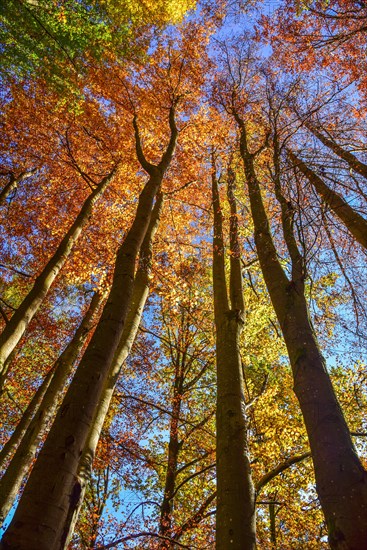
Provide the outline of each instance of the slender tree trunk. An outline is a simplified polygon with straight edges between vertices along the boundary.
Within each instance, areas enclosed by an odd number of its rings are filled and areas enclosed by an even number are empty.
[[[321,197],[338,218],[342,221],[353,236],[364,248],[367,248],[367,221],[350,206],[347,201],[342,198],[338,193],[333,190],[312,170],[299,158],[295,154],[288,150],[288,154],[295,167],[296,167],[305,175]]]
[[[36,279],[32,288],[9,321],[0,336],[0,389],[2,388],[7,374],[8,368],[7,360],[26,330],[30,322],[38,310],[60,270],[65,263],[73,247],[80,235],[91,214],[92,207],[103,192],[117,171],[116,166],[99,184],[89,196],[86,200],[76,219],[66,234],[53,256],[48,262],[42,272]]]
[[[103,298],[100,293],[96,293],[92,299],[90,306],[84,318],[76,331],[74,336],[57,361],[52,371],[52,376],[47,375],[45,380],[49,378],[43,398],[39,403],[34,415],[20,442],[18,447],[3,476],[0,481],[0,524],[2,524],[10,510],[19,491],[22,483],[30,468],[46,430],[56,412],[58,405],[58,398],[63,391],[68,378],[72,372],[73,367],[81,351],[94,322],[94,315],[100,306]]]
[[[161,511],[159,523],[159,534],[168,537],[172,536],[172,522],[173,500],[175,491],[178,459],[181,447],[178,430],[182,399],[183,385],[183,371],[179,361],[179,357],[177,357],[174,385],[174,390],[172,404],[172,414],[170,424],[170,430],[166,472],[164,494],[161,506]],[[170,550],[174,547],[173,543],[163,540],[160,546],[161,550]]]
[[[270,528],[270,536],[271,546],[272,550],[276,550],[277,545],[276,528],[276,514],[275,503],[270,501],[269,506]]]
[[[287,207],[286,201],[282,201],[277,186],[276,180],[279,175],[275,174],[276,193],[281,202],[283,231],[285,240],[292,260],[292,280],[288,279],[278,259],[254,166],[254,155],[248,151],[246,128],[242,119],[234,112],[241,134],[240,149],[244,166],[254,224],[256,248],[265,281],[286,342],[294,379],[294,390],[299,401],[308,434],[315,472],[317,491],[329,530],[329,543],[333,550],[362,550],[367,548],[367,475],[357,455],[346,423],[332,386],[312,325],[304,292],[304,266],[294,238],[292,214]]]
[[[24,412],[11,436],[10,437],[3,447],[0,453],[0,469],[4,468],[8,459],[14,452],[26,432],[33,417],[40,405],[53,376],[56,364],[52,366],[45,377],[42,383],[37,390],[34,395],[27,408]]]
[[[34,168],[33,170],[25,171],[18,176],[17,177],[12,173],[9,174],[9,181],[5,184],[3,188],[0,192],[0,205],[3,204],[10,194],[15,191],[19,183],[20,183],[25,179],[35,174],[36,170]]]
[[[4,535],[0,549],[32,550],[59,550],[64,548],[69,534],[70,522],[79,505],[80,498],[83,492],[83,481],[78,475],[83,452],[95,418],[95,413],[107,383],[113,359],[121,337],[132,298],[136,259],[149,225],[154,199],[161,185],[164,174],[170,163],[175,147],[178,132],[174,120],[175,109],[173,104],[169,117],[171,133],[170,141],[160,163],[156,166],[151,164],[145,159],[141,146],[136,117],[134,117],[137,156],[143,167],[149,173],[149,179],[140,195],[134,221],[117,253],[111,290],[98,325],[81,361],[47,438],[33,469],[12,521]]]
[[[305,126],[327,147],[332,150],[335,154],[348,163],[349,167],[359,174],[366,178],[367,178],[367,165],[362,162],[352,153],[346,150],[329,137],[326,136],[321,132],[312,124],[306,121]]]
[[[213,272],[214,306],[216,334],[217,386],[217,411],[216,418],[217,440],[217,504],[216,527],[216,550],[253,550],[256,544],[255,517],[255,493],[252,481],[247,440],[246,406],[243,388],[244,384],[241,360],[239,353],[239,340],[244,324],[244,308],[241,272],[237,235],[237,218],[235,200],[233,194],[233,173],[228,173],[228,196],[231,208],[230,242],[231,246],[230,269],[230,292],[231,306],[228,299],[225,271],[222,218],[215,168],[213,166],[212,184],[214,219],[213,258]]]

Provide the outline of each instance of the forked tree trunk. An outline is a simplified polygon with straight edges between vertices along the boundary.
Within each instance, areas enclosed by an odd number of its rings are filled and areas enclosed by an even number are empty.
[[[328,527],[330,547],[335,550],[363,550],[367,548],[367,474],[357,455],[345,420],[331,383],[310,318],[304,291],[304,268],[302,258],[298,250],[293,231],[292,213],[287,202],[281,199],[279,185],[276,181],[280,176],[279,169],[275,168],[275,180],[276,194],[281,203],[283,232],[292,262],[292,280],[288,279],[278,259],[254,166],[254,156],[249,152],[245,124],[238,114],[233,112],[240,129],[240,150],[243,161],[254,226],[256,247],[263,275],[286,343],[294,378],[294,390],[299,401],[307,431],[314,465],[317,491]],[[275,154],[275,164],[280,162]]]
[[[171,139],[159,165],[152,165],[145,159],[141,146],[136,117],[134,119],[137,155],[143,167],[149,174],[149,178],[140,195],[134,221],[117,253],[111,290],[97,327],[81,361],[34,467],[14,515],[13,519],[4,535],[0,549],[32,550],[59,550],[64,548],[69,534],[70,521],[78,507],[83,488],[83,480],[78,477],[81,459],[95,417],[95,413],[107,383],[112,362],[120,340],[132,298],[136,259],[149,225],[154,199],[161,185],[164,174],[169,165],[175,148],[177,133],[174,117],[174,105],[170,110]]]
[[[101,305],[103,295],[96,293],[93,298],[86,314],[75,333],[72,339],[60,356],[50,374],[46,376],[47,383],[43,398],[38,404],[35,413],[23,435],[17,449],[0,481],[0,524],[2,524],[10,510],[19,491],[22,483],[30,468],[35,457],[37,450],[46,430],[57,410],[59,398],[63,391],[68,378],[71,374],[75,363],[81,351],[94,322],[94,315]],[[13,448],[16,443],[11,438]],[[19,439],[19,432],[15,438]]]
[[[311,169],[298,157],[290,151],[287,152],[294,166],[300,170],[305,175],[316,190],[323,200],[338,218],[342,221],[353,236],[364,248],[367,248],[367,220],[362,217],[356,210],[352,208],[348,202],[332,189]]]
[[[217,445],[216,453],[217,459],[217,502],[216,525],[216,550],[254,550],[256,543],[255,508],[255,493],[252,480],[247,440],[247,427],[243,372],[239,350],[239,341],[244,323],[244,304],[242,290],[242,279],[239,253],[236,206],[233,191],[234,180],[232,171],[228,172],[228,196],[231,209],[230,232],[230,302],[228,296],[225,269],[222,218],[215,168],[213,165],[212,184],[214,219],[213,255],[213,281],[216,336],[217,388],[217,411],[216,415]]]
[[[163,198],[163,194],[159,194],[155,205],[153,209],[150,224],[141,247],[139,259],[139,265],[135,276],[133,294],[129,311],[121,338],[115,354],[104,390],[95,413],[94,418],[84,449],[79,469],[78,476],[81,486],[81,496],[78,507],[72,511],[66,522],[67,533],[65,545],[66,549],[72,536],[78,517],[87,485],[91,477],[94,456],[103,426],[122,367],[130,352],[138,330],[145,304],[149,294],[149,282],[152,264],[152,248],[154,237],[158,227]]]
[[[13,351],[26,330],[29,324],[41,305],[51,286],[67,259],[73,247],[80,235],[91,214],[92,208],[94,204],[101,195],[117,171],[117,167],[114,167],[108,175],[102,180],[85,201],[76,219],[62,240],[56,251],[41,273],[36,279],[32,288],[11,318],[5,327],[0,337],[0,389],[2,388],[7,375],[9,363],[7,360]]]

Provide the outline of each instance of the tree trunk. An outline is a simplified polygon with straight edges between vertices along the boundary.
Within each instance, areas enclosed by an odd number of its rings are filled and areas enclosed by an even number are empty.
[[[217,411],[216,418],[217,440],[217,504],[216,527],[216,550],[254,550],[256,543],[255,516],[255,493],[252,481],[247,439],[246,405],[243,388],[244,384],[241,360],[239,352],[239,340],[243,327],[244,308],[240,262],[237,239],[237,218],[235,202],[233,194],[233,174],[228,174],[228,195],[231,208],[231,222],[230,233],[231,251],[230,266],[231,270],[230,281],[231,307],[229,303],[225,273],[222,216],[215,169],[213,166],[212,184],[214,219],[213,258],[213,280],[216,335],[217,385]]]
[[[255,242],[262,271],[286,344],[294,377],[294,390],[299,401],[308,434],[315,472],[317,491],[329,530],[329,542],[332,549],[339,550],[362,550],[367,548],[367,474],[358,458],[346,423],[332,386],[312,325],[304,292],[304,271],[293,233],[291,216],[287,215],[285,202],[281,201],[284,237],[292,260],[292,280],[288,279],[278,259],[254,166],[254,155],[248,151],[246,128],[242,119],[235,112],[235,117],[240,129],[240,149],[245,171],[255,232]],[[281,199],[278,188],[275,193]]]
[[[66,234],[53,256],[48,262],[42,272],[36,279],[32,288],[9,321],[0,336],[0,389],[2,388],[7,374],[8,368],[7,360],[26,330],[30,322],[40,307],[52,284],[68,257],[73,247],[80,235],[91,214],[92,207],[99,197],[103,192],[117,171],[116,166],[99,184],[89,196],[86,200],[76,219]]]
[[[58,398],[62,393],[68,378],[81,351],[94,322],[94,315],[100,306],[104,295],[96,293],[93,298],[87,313],[76,331],[74,336],[57,361],[52,371],[52,377],[47,376],[48,382],[44,396],[37,408],[34,416],[25,432],[13,457],[0,481],[0,523],[1,526],[10,510],[19,491],[24,478],[27,474],[35,457],[37,450],[47,428],[56,412],[58,405]]]
[[[174,390],[172,404],[172,412],[170,424],[170,432],[168,449],[167,464],[164,493],[163,499],[161,505],[161,511],[159,523],[159,534],[171,538],[172,524],[173,499],[175,491],[178,460],[181,447],[180,443],[178,430],[182,399],[183,385],[183,369],[179,362],[179,357],[177,357],[174,385]],[[160,545],[161,550],[170,550],[174,548],[174,544],[168,541],[163,541]]]
[[[137,156],[143,167],[149,173],[149,178],[140,195],[134,221],[117,253],[111,290],[97,327],[76,372],[53,425],[35,464],[12,521],[4,535],[0,549],[33,550],[59,550],[64,548],[69,534],[70,521],[78,507],[83,488],[83,480],[78,477],[80,463],[88,436],[93,425],[95,414],[109,376],[110,368],[121,337],[132,298],[136,259],[150,222],[153,203],[173,154],[178,133],[175,125],[173,104],[169,117],[171,133],[170,141],[160,163],[156,166],[151,164],[145,159],[141,146],[136,116],[134,118]]]
[[[32,399],[24,412],[11,436],[10,437],[3,447],[0,453],[0,469],[2,470],[5,466],[8,459],[14,452],[27,430],[34,416],[40,405],[53,376],[56,364],[54,364],[48,372],[43,381],[35,393]]]
[[[367,248],[367,221],[350,206],[347,201],[342,198],[338,193],[334,191],[312,170],[300,159],[295,154],[288,150],[288,154],[293,164],[305,175],[321,197],[337,217],[342,221],[353,236],[364,248]]]
[[[131,350],[140,324],[141,318],[149,292],[149,278],[151,270],[153,240],[157,229],[164,195],[160,194],[153,209],[150,224],[140,250],[139,266],[135,278],[131,305],[120,341],[114,357],[107,381],[97,408],[87,441],[85,445],[78,473],[82,489],[79,505],[71,514],[66,522],[67,531],[65,548],[67,548],[77,521],[87,484],[91,477],[94,456],[103,426],[121,369]]]
[[[366,178],[367,178],[367,165],[360,161],[355,155],[350,152],[346,150],[338,144],[332,139],[327,137],[318,130],[316,129],[314,125],[309,122],[305,121],[305,126],[327,147],[332,150],[335,154],[348,163],[349,167],[359,174]]]
[[[23,172],[17,177],[12,173],[9,174],[9,181],[5,184],[3,188],[0,192],[0,205],[2,205],[11,193],[16,190],[19,183],[36,173],[35,169]]]

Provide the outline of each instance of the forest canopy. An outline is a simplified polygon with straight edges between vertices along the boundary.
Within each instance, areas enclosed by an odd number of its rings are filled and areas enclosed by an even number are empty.
[[[0,6],[1,69],[0,264],[0,550],[211,549],[215,550],[298,549],[367,550],[367,417],[366,362],[367,158],[366,5],[351,0],[258,2],[195,0],[10,0]]]

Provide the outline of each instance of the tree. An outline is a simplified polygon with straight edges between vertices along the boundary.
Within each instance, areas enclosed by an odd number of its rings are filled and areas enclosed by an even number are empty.
[[[33,287],[9,321],[0,336],[0,386],[3,386],[7,373],[9,365],[9,358],[15,347],[18,343],[27,327],[43,301],[49,289],[69,255],[74,244],[80,235],[84,226],[87,222],[90,216],[92,207],[116,173],[117,168],[115,165],[110,172],[98,184],[84,203],[82,208],[78,216],[68,231],[54,254],[36,280]]]
[[[12,47],[5,54],[4,90],[2,94],[0,228],[0,326],[13,342],[6,361],[0,408],[3,516],[13,503],[2,547],[39,548],[209,548],[326,548],[347,548],[363,548],[367,522],[360,515],[365,506],[366,404],[364,352],[367,315],[365,257],[366,172],[363,74],[352,84],[362,47],[364,8],[344,3],[298,5],[284,0],[261,26],[254,9],[258,35],[232,40],[227,36],[254,25],[242,2],[205,2],[182,24],[178,22],[190,2],[62,2],[52,5],[23,1],[2,8],[8,14],[0,29]],[[58,251],[83,206],[115,169],[67,256],[51,270],[51,287],[42,287],[37,277]],[[89,295],[105,288],[110,293],[102,312],[91,313]],[[28,313],[23,307],[34,288],[40,290],[24,330],[18,331]],[[273,51],[255,46],[271,34]],[[24,31],[18,39],[11,34],[22,25]],[[20,52],[23,56],[17,70],[13,62]]]
[[[1,490],[0,507],[1,505],[0,519],[2,524],[10,510],[17,495],[24,478],[29,470],[36,454],[37,449],[51,420],[55,415],[59,402],[59,395],[62,394],[67,381],[71,375],[75,363],[95,322],[94,318],[103,300],[103,293],[95,293],[86,314],[71,340],[47,374],[14,432],[2,450],[2,465],[15,448],[17,448],[0,482]]]
[[[83,72],[90,58],[99,60],[108,58],[108,54],[118,49],[121,55],[126,54],[126,50],[139,47],[139,29],[148,24],[159,28],[171,23],[177,23],[183,16],[187,10],[194,7],[194,2],[184,0],[179,2],[162,2],[154,3],[148,2],[138,5],[128,0],[116,6],[114,1],[106,0],[99,2],[92,0],[85,0],[75,3],[66,1],[54,5],[44,0],[35,2],[31,0],[9,1],[0,11],[1,30],[0,39],[5,52],[2,68],[3,75],[22,80],[38,74],[57,89],[65,92],[68,86],[77,91],[76,83],[79,73]]]
[[[367,525],[360,511],[364,509],[366,500],[366,471],[358,458],[350,434],[327,372],[310,319],[305,294],[305,261],[295,237],[292,204],[286,198],[282,189],[281,152],[282,145],[278,124],[280,106],[270,97],[268,126],[263,130],[262,142],[255,150],[252,142],[251,127],[243,114],[251,98],[247,85],[254,75],[254,69],[249,68],[250,60],[248,52],[242,57],[229,57],[239,50],[227,54],[227,88],[219,89],[218,93],[223,105],[236,122],[240,135],[240,152],[243,163],[250,201],[256,247],[263,275],[286,343],[294,377],[294,388],[299,401],[308,434],[315,472],[317,490],[328,526],[330,544],[332,548],[339,548],[346,544],[351,548],[358,548],[362,541],[367,541]],[[276,198],[280,207],[282,233],[290,260],[291,279],[287,275],[279,260],[261,193],[256,161],[264,149],[270,145],[272,139],[270,176]]]
[[[216,549],[221,550],[230,547],[237,549],[246,548],[250,549],[255,548],[256,541],[255,518],[255,493],[251,474],[247,438],[246,404],[244,394],[244,384],[242,366],[239,351],[239,340],[243,327],[244,306],[238,232],[237,210],[234,193],[235,175],[230,166],[227,173],[228,183],[228,199],[231,211],[230,226],[230,269],[229,300],[225,271],[225,252],[223,238],[222,218],[215,164],[213,159],[212,187],[214,218],[213,241],[213,282],[216,335],[217,389],[216,422],[217,490]]]

